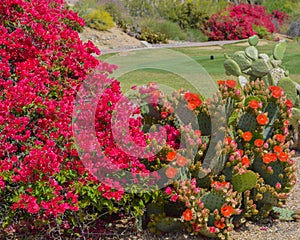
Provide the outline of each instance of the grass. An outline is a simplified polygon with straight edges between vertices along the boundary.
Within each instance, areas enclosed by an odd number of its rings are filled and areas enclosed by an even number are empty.
[[[232,55],[236,51],[244,50],[247,46],[241,46],[238,44],[231,44],[216,48],[199,47],[179,48],[171,49],[173,50],[186,55],[193,59],[203,67],[214,81],[221,79],[237,79],[233,76],[226,76],[223,66],[224,58],[224,54]],[[131,72],[122,76],[118,80],[120,81],[122,90],[125,91],[129,89],[134,85],[142,85],[148,82],[156,82],[177,89],[184,88],[193,91],[193,87],[188,82],[178,75],[165,71],[154,69],[143,69]],[[300,69],[299,65],[300,61],[300,44],[296,42],[289,42],[285,56],[283,60],[283,65],[289,70],[291,78],[300,83]],[[275,42],[268,42],[268,44],[257,47],[260,53],[265,53],[271,56]],[[102,55],[100,59],[104,60],[113,55],[113,54]],[[212,55],[215,56],[213,60],[209,59]]]

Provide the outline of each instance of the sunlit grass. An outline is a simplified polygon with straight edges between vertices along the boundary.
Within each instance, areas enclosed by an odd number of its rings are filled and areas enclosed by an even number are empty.
[[[193,59],[203,67],[214,81],[221,79],[238,79],[233,76],[226,76],[223,66],[224,60],[224,54],[232,55],[236,51],[244,50],[247,46],[240,46],[237,44],[230,44],[228,45],[220,46],[212,48],[210,47],[199,47],[177,48],[171,50],[177,51],[186,55]],[[141,69],[122,76],[118,79],[120,81],[122,90],[126,91],[134,85],[142,85],[148,82],[155,82],[177,89],[182,89],[180,88],[188,89],[192,91],[194,90],[190,83],[178,75],[165,71],[154,69]],[[293,42],[289,42],[285,56],[283,60],[283,65],[289,70],[291,78],[300,83],[300,44]],[[271,56],[275,42],[268,42],[268,45],[258,46],[259,53],[265,53]],[[100,57],[104,61],[115,54],[107,54]],[[211,60],[211,56],[213,56],[213,60]]]

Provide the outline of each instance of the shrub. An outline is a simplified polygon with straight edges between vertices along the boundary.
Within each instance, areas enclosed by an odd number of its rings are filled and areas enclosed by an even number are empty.
[[[210,40],[222,40],[226,39],[229,40],[244,39],[249,37],[256,33],[253,29],[253,25],[264,27],[267,31],[271,33],[275,32],[275,27],[271,20],[272,20],[272,15],[266,13],[266,11],[264,7],[257,5],[243,4],[238,5],[234,5],[216,14],[212,15],[206,24],[204,32],[207,34]]]
[[[86,15],[82,16],[85,20],[85,25],[89,27],[100,31],[105,30],[106,30],[113,27],[114,25],[113,19],[112,18],[109,13],[103,10],[95,9],[93,10],[92,10],[88,13]]]
[[[259,36],[262,38],[266,38],[270,36],[270,32],[263,26],[259,26],[255,24],[251,27],[253,27],[253,31]]]
[[[79,16],[85,20],[85,25],[89,27],[100,31],[105,30],[106,30],[113,27],[114,25],[113,19],[110,14],[106,11],[105,11],[103,6],[98,4],[97,0],[85,0],[83,1],[79,1],[74,5],[73,10],[78,13]]]
[[[187,40],[187,36],[185,32],[181,29],[177,23],[172,22],[168,20],[149,20],[144,22],[143,21],[143,26],[146,26],[152,30],[152,31],[162,33],[166,35],[167,39],[176,40]]]
[[[114,21],[120,28],[124,29],[126,28],[128,24],[132,23],[132,19],[130,15],[126,12],[126,10],[123,5],[112,2],[107,2],[109,3],[105,3],[104,6],[105,10],[111,15]]]
[[[186,28],[186,33],[188,37],[188,41],[197,42],[204,42],[208,40],[208,38],[202,31],[198,29],[194,29],[188,28],[187,30]]]
[[[3,0],[0,9],[0,40],[1,44],[0,101],[0,170],[1,228],[0,233],[3,238],[13,233],[17,235],[21,234],[45,237],[50,236],[51,228],[60,228],[59,232],[73,237],[80,232],[80,224],[87,217],[91,217],[92,208],[94,218],[103,209],[113,212],[117,207],[113,203],[120,199],[123,192],[113,190],[93,177],[84,167],[79,158],[72,135],[72,122],[73,104],[79,87],[91,70],[97,67],[101,70],[101,81],[107,78],[107,73],[112,71],[114,67],[99,61],[91,55],[101,53],[90,41],[84,44],[80,40],[78,33],[72,29],[72,25],[84,25],[83,19],[78,18],[77,14],[67,9],[61,0],[21,1]],[[120,92],[118,83],[114,82],[106,92],[111,100],[119,98]],[[71,226],[71,231],[62,226]]]
[[[150,43],[156,44],[157,43],[167,43],[167,37],[164,33],[158,32],[156,32],[147,27],[142,27],[141,29],[141,33],[137,38],[141,40],[146,41]]]
[[[184,1],[183,3],[173,6],[174,9],[167,13],[164,17],[172,21],[177,23],[182,29],[191,28],[198,28],[202,27],[203,22],[207,17],[206,13],[203,10],[199,5],[197,1]]]

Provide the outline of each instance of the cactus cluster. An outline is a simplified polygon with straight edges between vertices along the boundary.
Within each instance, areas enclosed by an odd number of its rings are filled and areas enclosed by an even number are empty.
[[[172,193],[168,193],[172,197],[176,196],[181,204],[181,216],[173,217],[163,211],[153,214],[148,225],[154,232],[176,231],[186,225],[188,230],[200,235],[222,239],[228,239],[230,231],[248,219],[256,220],[264,218],[272,214],[280,219],[289,220],[297,220],[299,215],[293,211],[282,208],[285,202],[288,193],[296,182],[295,169],[292,158],[293,153],[289,148],[289,144],[287,140],[289,119],[292,111],[287,98],[282,89],[277,86],[266,87],[262,80],[247,82],[243,89],[237,88],[232,80],[219,81],[220,92],[212,99],[192,111],[198,116],[199,126],[201,143],[211,143],[215,149],[213,157],[206,148],[197,148],[202,152],[191,159],[191,163],[185,170],[189,173],[175,177],[176,181],[172,186]],[[210,125],[215,130],[225,134],[219,142],[213,139],[214,131],[208,132],[206,127]],[[217,116],[218,122],[222,122],[220,116],[225,116],[226,130],[222,129],[212,118]],[[208,164],[205,160],[206,156],[210,159]],[[229,212],[227,215],[226,208]]]
[[[150,105],[140,111],[145,124],[154,124],[164,126],[167,131],[167,143],[150,163],[145,160],[149,170],[155,170],[166,167],[166,172],[159,181],[168,180],[163,189],[166,197],[161,202],[148,204],[146,222],[151,231],[159,233],[179,230],[185,227],[191,232],[213,238],[229,239],[229,232],[249,219],[258,220],[272,215],[285,220],[298,220],[299,214],[295,212],[283,208],[288,194],[296,182],[293,153],[290,149],[289,134],[289,128],[293,107],[292,98],[287,95],[279,84],[286,81],[286,77],[280,78],[277,85],[269,84],[264,77],[271,78],[268,74],[262,75],[264,70],[257,68],[259,64],[254,62],[259,59],[265,61],[266,65],[273,66],[271,61],[266,63],[267,56],[259,55],[255,47],[258,40],[255,36],[249,39],[251,46],[244,53],[240,52],[230,59],[226,60],[227,71],[246,72],[256,74],[256,80],[252,79],[248,81],[241,87],[233,80],[218,80],[219,90],[211,99],[204,99],[193,93],[183,91],[177,91],[167,98],[152,84],[138,91]],[[274,51],[274,61],[279,61],[283,54],[283,45],[279,44]],[[168,205],[165,199],[178,205]],[[238,64],[237,59],[243,59],[243,64]],[[174,208],[176,213],[169,210]]]
[[[294,106],[293,109],[293,115],[291,121],[290,121],[294,136],[293,141],[293,148],[298,150],[300,146],[298,138],[299,131],[300,107],[300,98],[299,94],[300,90],[300,85],[289,77],[289,73],[282,64],[287,45],[287,41],[281,41],[274,46],[272,54],[269,56],[264,53],[260,53],[256,47],[259,42],[258,36],[254,35],[248,39],[249,46],[243,51],[236,51],[231,57],[225,54],[225,58],[224,67],[227,75],[238,77],[242,86],[248,81],[254,81],[258,79],[262,79],[267,86],[275,85],[280,86],[291,101]]]

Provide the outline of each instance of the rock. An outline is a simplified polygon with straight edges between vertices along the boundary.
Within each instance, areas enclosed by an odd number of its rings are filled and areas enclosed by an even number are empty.
[[[297,22],[293,22],[290,26],[290,27],[287,32],[287,35],[293,37],[295,37],[300,36],[300,21],[295,21]]]
[[[141,41],[141,43],[143,47],[152,48],[152,45],[146,41]]]

